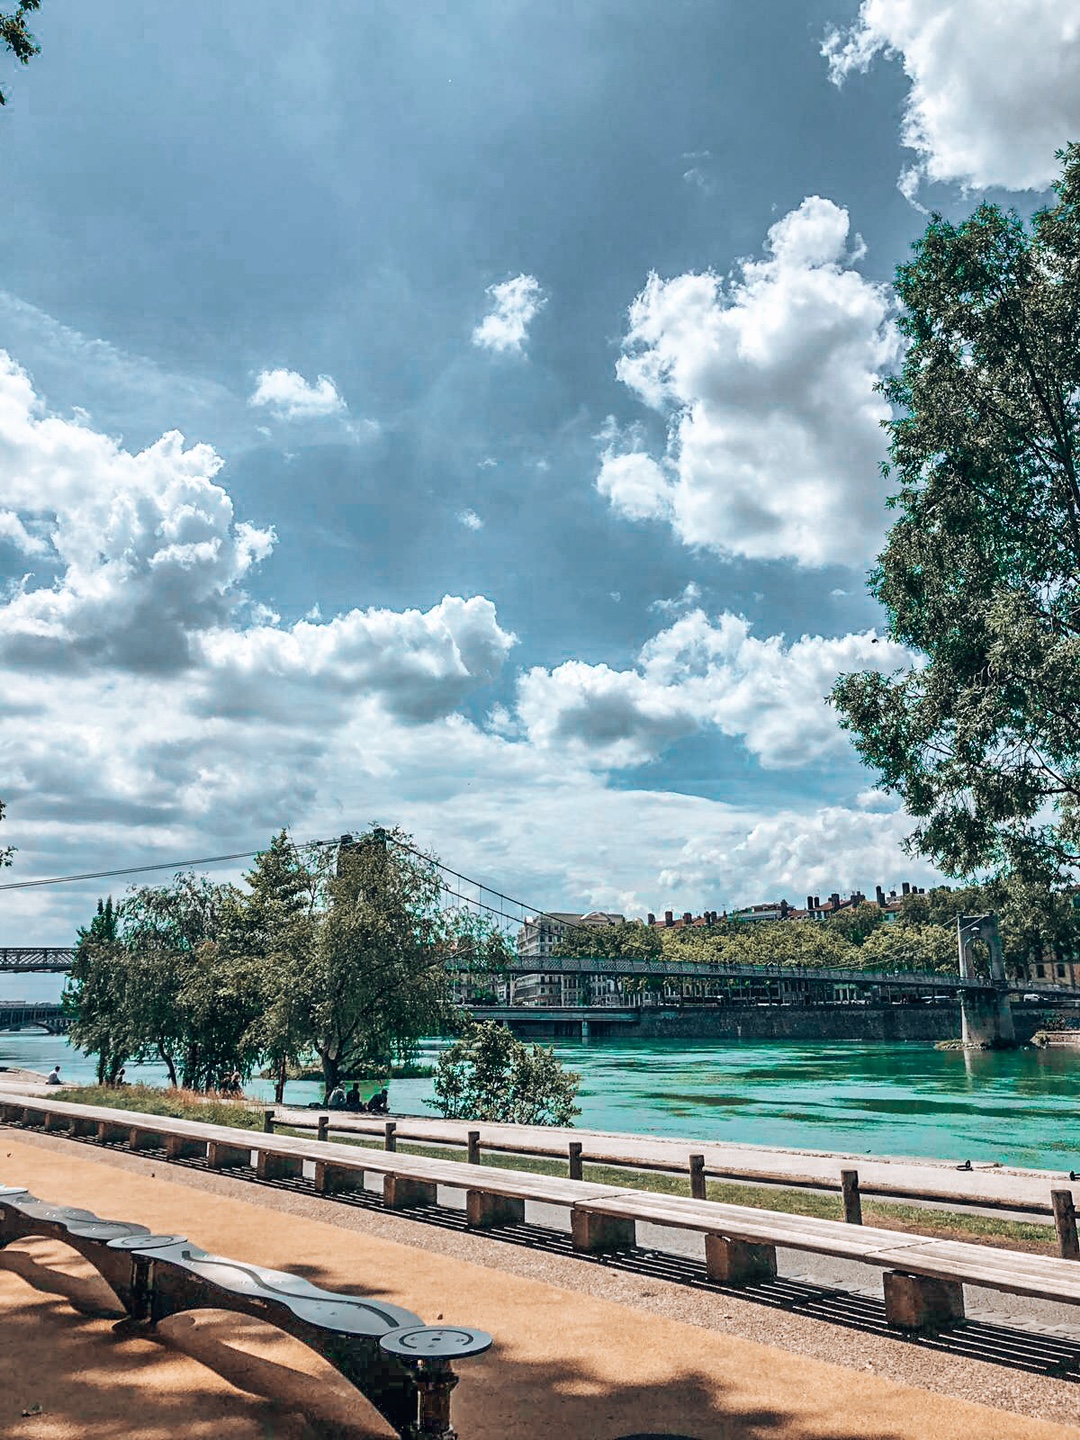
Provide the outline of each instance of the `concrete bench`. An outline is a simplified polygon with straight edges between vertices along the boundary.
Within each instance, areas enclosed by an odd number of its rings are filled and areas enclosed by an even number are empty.
[[[17,1186],[0,1187],[0,1249],[27,1236],[45,1236],[71,1245],[98,1270],[118,1298],[132,1325],[149,1332],[167,1316],[200,1308],[223,1309],[254,1316],[295,1337],[324,1357],[376,1407],[384,1418],[407,1440],[438,1440],[454,1433],[450,1426],[450,1393],[457,1382],[451,1361],[484,1352],[493,1343],[487,1334],[454,1326],[425,1326],[418,1316],[398,1306],[321,1289],[299,1276],[209,1254],[181,1236],[152,1235],[143,1225],[102,1220],[88,1211],[44,1203]]]
[[[704,1235],[707,1273],[725,1285],[745,1285],[775,1276],[777,1247],[849,1259],[883,1269],[887,1322],[901,1330],[930,1331],[963,1318],[963,1283],[1049,1300],[1080,1304],[1080,1263],[936,1239],[883,1229],[525,1172],[388,1151],[38,1099],[0,1103],[0,1121],[55,1130],[67,1124],[74,1133],[109,1142],[126,1133],[132,1149],[163,1145],[169,1158],[197,1155],[218,1168],[253,1168],[261,1179],[296,1177],[312,1164],[316,1190],[329,1196],[365,1189],[368,1175],[381,1177],[383,1202],[391,1210],[435,1205],[439,1186],[465,1192],[467,1225],[480,1230],[522,1223],[528,1200],[569,1209],[573,1248],[590,1255],[634,1246],[638,1222],[693,1231]]]
[[[963,1283],[981,1286],[1013,1294],[1080,1305],[1080,1265],[1073,1261],[830,1221],[670,1196],[638,1194],[582,1200],[574,1211],[575,1247],[594,1252],[634,1245],[637,1222],[692,1230],[705,1235],[707,1274],[718,1282],[738,1286],[773,1277],[777,1273],[776,1248],[781,1247],[850,1259],[882,1269],[887,1323],[905,1331],[930,1331],[964,1318]]]

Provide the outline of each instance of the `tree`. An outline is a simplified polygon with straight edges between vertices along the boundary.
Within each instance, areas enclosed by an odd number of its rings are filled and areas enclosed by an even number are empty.
[[[102,905],[88,928],[81,930],[64,1001],[73,1017],[72,1037],[83,1050],[97,1056],[101,1081],[112,1081],[125,1061],[159,1060],[165,1065],[171,1084],[197,1089],[211,1089],[223,1073],[250,1074],[258,1054],[256,1022],[263,1006],[256,970],[222,944],[228,914],[236,907],[237,891],[189,874],[179,874],[170,885],[135,889],[118,908]]]
[[[99,899],[96,912],[89,925],[78,930],[71,968],[63,991],[63,1005],[71,1017],[70,1038],[84,1053],[97,1056],[97,1079],[99,1084],[114,1084],[121,1069],[139,1045],[131,1026],[132,1012],[128,956],[119,936],[120,911],[109,896],[105,902]]]
[[[447,1118],[548,1126],[570,1125],[580,1112],[575,1102],[581,1075],[564,1070],[551,1048],[519,1042],[509,1029],[495,1020],[473,1025],[440,1055],[433,1083],[436,1099],[429,1103]]]
[[[13,847],[0,847],[0,867],[9,866],[12,862],[12,857],[15,852]],[[4,811],[4,803],[0,800],[0,821],[3,821]]]
[[[401,832],[377,829],[339,848],[336,874],[327,884],[329,902],[320,919],[311,954],[300,977],[306,1004],[310,1007],[312,1045],[321,1062],[327,1093],[355,1066],[387,1070],[395,1054],[405,1059],[422,1037],[442,1032],[455,1024],[449,997],[447,963],[455,951],[461,932],[454,913],[441,909],[442,884],[435,858],[421,854]]]
[[[0,43],[13,54],[17,62],[26,65],[34,55],[40,54],[40,46],[27,28],[26,14],[40,10],[41,0],[21,0],[14,12],[0,12]],[[0,87],[0,106],[5,105],[7,97]]]
[[[858,963],[861,968],[887,970],[930,970],[955,975],[958,971],[958,951],[955,927],[930,924],[901,924],[896,921],[879,926],[858,949]]]
[[[248,963],[257,973],[262,1003],[252,1039],[269,1063],[275,1077],[275,1103],[282,1104],[289,1067],[300,1063],[312,1051],[312,1008],[306,985],[316,939],[320,902],[324,898],[330,853],[324,846],[298,850],[283,829],[257,857],[245,880],[250,893],[240,898],[226,921],[226,947],[239,961]]]
[[[870,580],[870,589],[886,609],[889,635],[916,654],[906,672],[841,676],[832,697],[861,757],[879,772],[881,787],[900,796],[917,823],[909,843],[949,875],[1014,874],[1025,882],[1059,883],[1075,873],[1080,856],[1080,472],[1080,146],[1062,151],[1056,203],[1035,214],[1027,226],[1016,213],[985,203],[958,226],[935,214],[895,279],[907,349],[901,372],[880,387],[895,407],[886,472],[899,482],[891,506],[899,512]]]
[[[551,953],[557,957],[586,958],[628,958],[650,960],[658,959],[663,951],[660,935],[655,928],[636,922],[623,922],[599,926],[587,925],[574,925],[559,938]]]
[[[854,906],[846,908],[829,917],[825,922],[829,930],[841,936],[855,946],[861,946],[884,922],[884,912],[875,904],[865,901]]]

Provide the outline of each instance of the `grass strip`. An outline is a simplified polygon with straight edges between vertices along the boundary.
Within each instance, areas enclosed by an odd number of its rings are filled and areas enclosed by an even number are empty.
[[[1051,1255],[1057,1254],[1051,1223],[1024,1222],[993,1216],[863,1198],[864,1223],[911,1233]],[[202,1094],[140,1085],[70,1087],[57,1092],[57,1098],[75,1103],[122,1109],[262,1131],[264,1107],[252,1108],[242,1102],[210,1098]],[[807,1190],[707,1180],[707,1199],[722,1203],[838,1221],[844,1219],[841,1195]],[[590,1181],[653,1193],[689,1196],[689,1178],[677,1174],[584,1162],[583,1177]],[[491,1167],[566,1178],[568,1164],[562,1159],[481,1151],[481,1164]],[[466,1153],[460,1148],[399,1141],[396,1149],[405,1154],[462,1161]],[[333,1142],[383,1150],[382,1138],[336,1134]],[[275,1133],[311,1140],[312,1132],[278,1125]]]

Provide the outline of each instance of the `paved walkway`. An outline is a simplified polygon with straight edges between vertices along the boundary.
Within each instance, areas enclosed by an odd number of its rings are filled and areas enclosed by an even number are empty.
[[[974,1163],[970,1171],[957,1169],[965,1157],[949,1160],[769,1148],[764,1146],[645,1136],[570,1128],[531,1127],[394,1115],[399,1135],[435,1144],[441,1141],[465,1144],[469,1130],[479,1130],[482,1146],[525,1147],[542,1154],[566,1158],[570,1141],[582,1142],[584,1160],[623,1161],[686,1173],[690,1153],[704,1154],[707,1171],[751,1181],[838,1186],[841,1169],[857,1168],[864,1194],[898,1195],[1008,1209],[1036,1208],[1051,1214],[1050,1190],[1070,1187],[1069,1174]],[[315,1124],[316,1113],[332,1113],[333,1129],[382,1136],[383,1119],[341,1113],[275,1107],[275,1116],[283,1123]]]
[[[1076,1425],[1035,1419],[993,1407],[1012,1377],[983,1364],[986,1405],[959,1400],[617,1302],[283,1210],[278,1191],[222,1193],[239,1182],[194,1173],[181,1185],[146,1158],[100,1152],[51,1136],[28,1141],[5,1133],[0,1149],[0,1183],[24,1183],[42,1198],[85,1206],[104,1216],[139,1221],[160,1232],[184,1232],[210,1251],[302,1273],[321,1285],[378,1295],[434,1320],[444,1318],[487,1328],[498,1341],[491,1353],[462,1367],[454,1417],[463,1440],[608,1440],[644,1431],[722,1440],[1078,1440]],[[44,1248],[27,1260],[27,1242],[0,1255],[0,1432],[14,1440],[173,1440],[178,1433],[204,1440],[304,1440],[315,1435],[386,1437],[387,1431],[362,1401],[347,1424],[347,1401],[317,1360],[296,1343],[242,1319],[178,1317],[166,1323],[170,1347],[112,1333],[107,1322],[72,1313],[65,1300],[30,1285],[58,1287],[57,1267],[85,1287],[93,1277]],[[928,1351],[888,1342],[892,1350],[911,1357],[913,1379],[938,1358]],[[372,1224],[394,1223],[409,1235],[409,1221],[375,1215]],[[319,1216],[333,1213],[327,1202],[306,1201]],[[591,1266],[590,1274],[608,1284],[608,1272]],[[459,1237],[482,1250],[484,1237]]]

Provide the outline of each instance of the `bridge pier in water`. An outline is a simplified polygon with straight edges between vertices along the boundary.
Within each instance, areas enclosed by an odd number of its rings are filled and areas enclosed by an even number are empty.
[[[989,952],[989,982],[985,989],[973,990],[964,988],[961,993],[962,1042],[965,1047],[998,1049],[1013,1048],[1017,1045],[1015,1026],[1004,967],[1003,952],[996,914],[977,917],[957,916],[958,949],[960,976],[965,979],[976,979],[974,958],[971,948],[974,941],[981,940]]]

